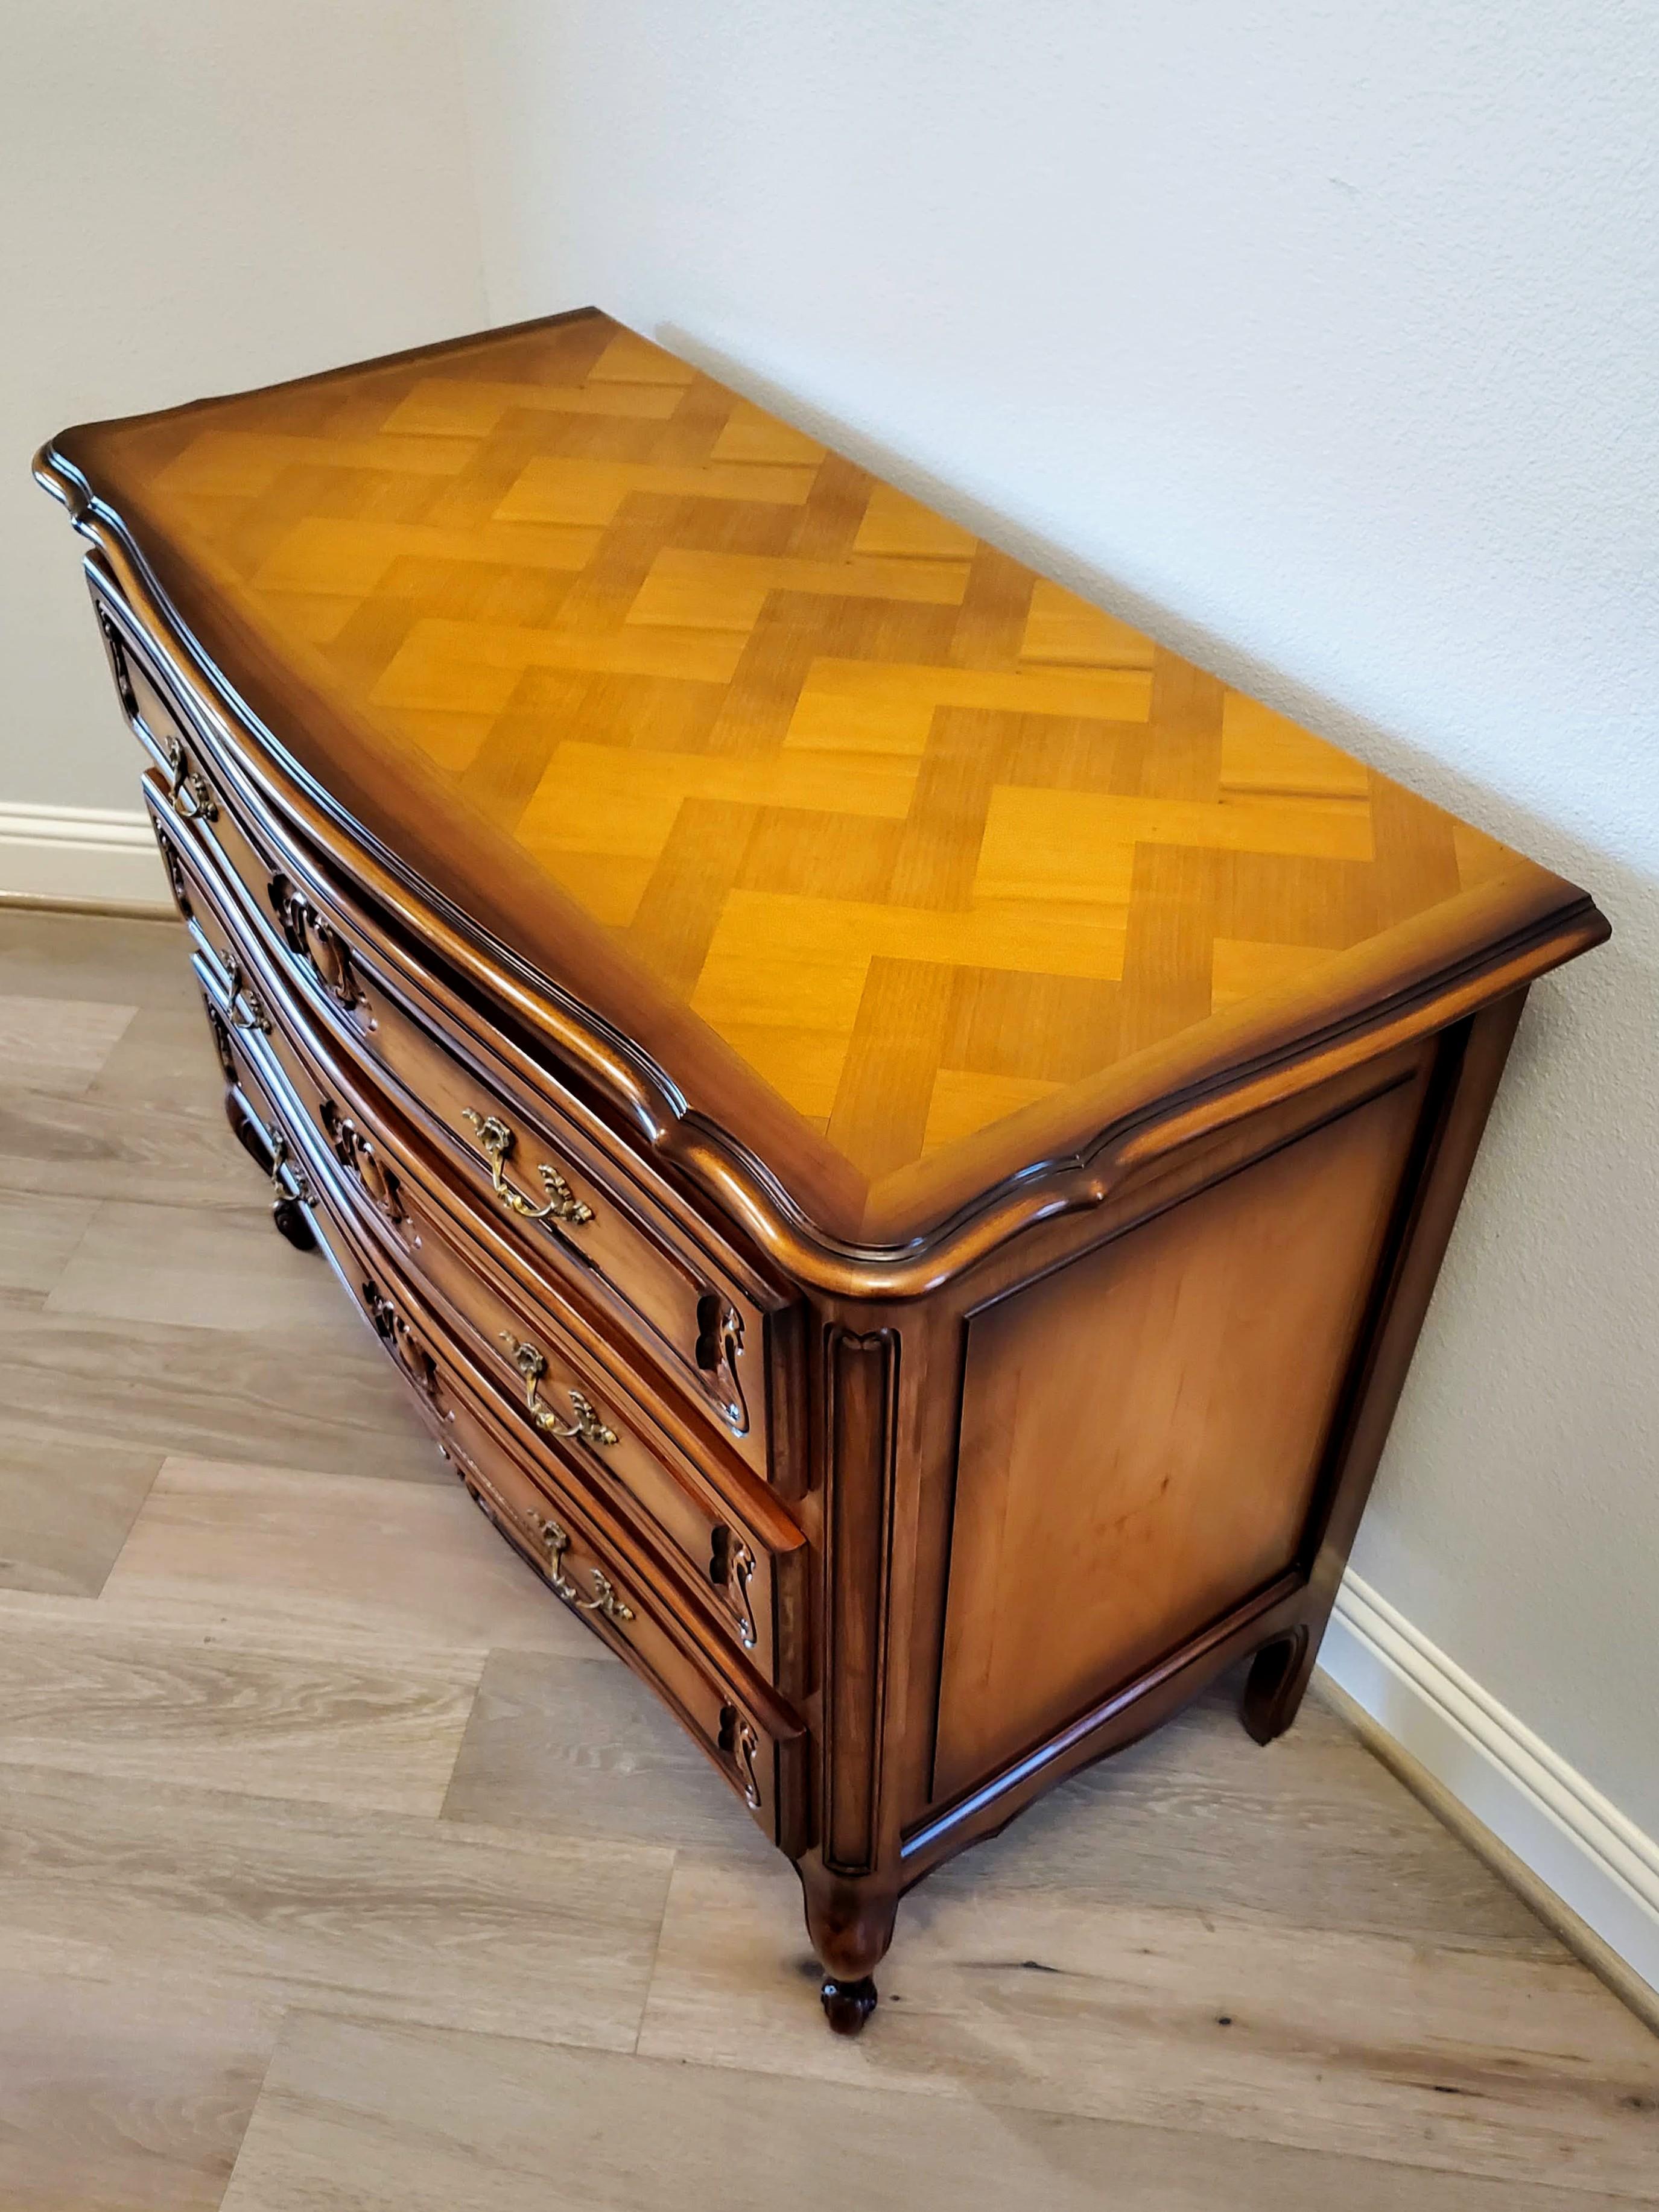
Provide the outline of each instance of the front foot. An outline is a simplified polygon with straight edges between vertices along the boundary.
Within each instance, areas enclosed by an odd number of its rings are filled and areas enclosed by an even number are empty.
[[[1242,1717],[1247,1732],[1260,1744],[1266,1746],[1286,1732],[1295,1720],[1311,1676],[1318,1642],[1304,1624],[1256,1653],[1252,1662],[1243,1698]]]
[[[842,2036],[854,2036],[860,2033],[878,2002],[878,1992],[873,1978],[868,1976],[849,1981],[825,1976],[820,1996],[830,2030]]]
[[[851,2037],[861,2033],[878,2002],[873,1973],[888,1950],[892,1937],[897,1902],[897,1887],[869,1876],[850,1877],[828,1873],[816,1858],[797,1863],[805,1892],[808,1934],[823,1972],[822,2000],[829,2026],[835,2033]]]

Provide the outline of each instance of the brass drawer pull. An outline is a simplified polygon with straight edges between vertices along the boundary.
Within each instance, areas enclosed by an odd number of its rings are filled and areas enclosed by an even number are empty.
[[[310,1251],[316,1249],[316,1235],[306,1211],[315,1200],[304,1170],[295,1163],[287,1136],[274,1121],[264,1133],[270,1149],[270,1170],[272,1188],[272,1219],[279,1233],[297,1250]]]
[[[141,724],[143,719],[140,704],[131,682],[127,654],[124,642],[103,605],[98,605],[95,609],[96,619],[111,662],[114,680],[122,707],[131,721]]]
[[[173,778],[171,802],[176,813],[185,820],[216,821],[219,811],[210,787],[201,773],[188,769],[183,746],[178,737],[168,737],[165,743],[166,756]]]
[[[240,963],[234,955],[228,955],[225,964],[229,997],[228,1013],[231,1025],[246,1031],[270,1032],[270,1021],[262,1002],[247,981]]]
[[[505,1163],[515,1147],[515,1133],[495,1115],[483,1115],[471,1109],[464,1109],[464,1117],[476,1130],[479,1146],[490,1164],[494,1193],[504,1206],[523,1218],[533,1220],[553,1219],[577,1227],[594,1218],[592,1208],[576,1197],[557,1168],[542,1163],[537,1170],[547,1195],[547,1203],[539,1206],[506,1181]]]
[[[272,1123],[266,1133],[271,1153],[270,1171],[276,1194],[281,1198],[293,1197],[302,1204],[312,1204],[313,1196],[308,1182],[301,1168],[295,1163],[288,1138],[276,1124]],[[293,1182],[294,1188],[290,1194],[284,1176]]]
[[[526,1382],[526,1404],[538,1431],[563,1438],[575,1437],[597,1449],[616,1444],[618,1434],[603,1421],[593,1405],[574,1388],[567,1392],[576,1419],[567,1425],[539,1396],[539,1383],[547,1372],[547,1359],[536,1346],[519,1340],[509,1331],[502,1331],[499,1340],[510,1349],[517,1371]]]
[[[568,1533],[551,1517],[530,1515],[529,1519],[549,1554],[547,1570],[551,1588],[574,1609],[595,1613],[622,1624],[635,1619],[634,1610],[620,1597],[607,1577],[596,1567],[591,1576],[595,1595],[590,1598],[582,1596],[577,1585],[563,1573],[562,1558],[571,1540]]]
[[[748,1411],[738,1371],[738,1363],[743,1349],[744,1327],[741,1314],[726,1300],[712,1292],[699,1297],[697,1311],[698,1335],[694,1351],[697,1367],[708,1376],[721,1413],[736,1434],[745,1434],[749,1426]]]

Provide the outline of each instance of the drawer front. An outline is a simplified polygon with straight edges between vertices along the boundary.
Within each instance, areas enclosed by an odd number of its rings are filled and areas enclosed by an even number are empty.
[[[249,1118],[251,1151],[262,1130],[283,1149],[282,1182],[299,1191],[309,1224],[348,1293],[412,1388],[417,1407],[443,1453],[477,1502],[555,1594],[625,1658],[675,1712],[773,1840],[793,1856],[807,1847],[806,1735],[796,1716],[746,1668],[724,1662],[677,1598],[659,1559],[596,1498],[563,1476],[563,1467],[531,1457],[505,1424],[488,1386],[433,1307],[363,1237],[331,1179],[330,1159],[245,1037],[229,1038],[238,1105]]]
[[[125,608],[94,592],[122,705],[155,764],[155,796],[185,853],[205,848],[238,882],[245,907],[311,1004],[343,1042],[380,1069],[406,1110],[426,1126],[522,1245],[528,1262],[607,1311],[673,1379],[749,1466],[792,1495],[800,1486],[791,1452],[771,1463],[768,1352],[784,1357],[781,1300],[715,1249],[708,1231],[634,1156],[617,1157],[617,1140],[567,1092],[565,1112],[538,1087],[557,1080],[520,1054],[515,1067],[501,1056],[514,1048],[408,958],[312,858],[234,786],[168,677],[167,660]]]
[[[354,969],[363,979],[363,1045],[407,1108],[419,1115],[537,1266],[580,1289],[597,1290],[647,1352],[695,1395],[736,1450],[761,1474],[768,1474],[767,1410],[763,1376],[764,1316],[735,1290],[653,1231],[630,1193],[580,1148],[570,1128],[556,1127],[547,1109],[461,1061],[399,999],[388,978],[354,951]]]
[[[613,1633],[620,1648],[681,1718],[769,1837],[792,1855],[804,1848],[805,1735],[769,1729],[755,1704],[724,1679],[693,1662],[669,1632],[644,1585],[632,1582],[565,1504],[539,1490],[475,1413],[453,1401],[443,1413],[440,1446],[477,1503],[566,1602]]]
[[[718,1493],[675,1471],[664,1439],[647,1427],[640,1407],[581,1359],[571,1339],[546,1311],[532,1314],[501,1292],[498,1281],[477,1268],[411,1194],[410,1218],[424,1286],[468,1338],[470,1348],[535,1449],[578,1467],[590,1485],[622,1492],[648,1516],[720,1607],[730,1632],[764,1677],[793,1692],[803,1688],[804,1644],[793,1596],[804,1580],[805,1541],[780,1551],[765,1542]]]
[[[289,1118],[301,1115],[313,1154],[333,1159],[340,1195],[370,1241],[385,1246],[466,1343],[479,1370],[492,1381],[506,1418],[521,1426],[526,1445],[626,1510],[643,1512],[671,1546],[729,1634],[764,1677],[793,1694],[805,1689],[808,1656],[805,1614],[806,1549],[801,1533],[763,1485],[735,1458],[720,1468],[696,1453],[695,1424],[665,1425],[669,1409],[614,1351],[608,1364],[572,1310],[546,1295],[532,1301],[489,1249],[499,1238],[494,1216],[470,1217],[466,1198],[449,1191],[449,1208],[433,1195],[434,1163],[417,1137],[362,1077],[328,1052],[327,1041],[307,1035],[282,973],[258,943],[240,937],[206,881],[174,848],[172,859],[191,911],[191,929],[214,963],[208,978],[253,1066],[281,1085]]]

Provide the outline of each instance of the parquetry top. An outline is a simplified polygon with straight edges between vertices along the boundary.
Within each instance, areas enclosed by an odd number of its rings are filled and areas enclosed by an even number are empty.
[[[124,523],[186,622],[295,756],[375,833],[554,979],[637,1034],[636,1009],[603,1003],[620,974],[664,1011],[667,1053],[688,1010],[748,1070],[726,1117],[763,1153],[781,1099],[841,1191],[875,1190],[839,1212],[902,1227],[937,1179],[916,1170],[970,1142],[987,1176],[1087,1133],[1091,1115],[1133,1100],[1137,1072],[1235,1060],[1389,987],[1401,963],[1447,966],[1583,896],[596,312],[64,437],[56,446]],[[597,970],[576,908],[625,956]],[[777,1097],[744,1122],[755,1078]]]

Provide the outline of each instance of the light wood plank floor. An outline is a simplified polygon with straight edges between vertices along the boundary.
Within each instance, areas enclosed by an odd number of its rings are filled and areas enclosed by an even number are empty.
[[[256,1174],[223,1125],[216,1069],[174,927],[0,911],[0,2212],[540,2212],[1005,2207],[1550,2212],[1659,2202],[1659,2042],[1315,1699],[1283,1744],[1258,1751],[1218,1694],[1121,1759],[1079,1778],[906,1903],[872,2027],[854,2044],[823,2029],[793,1880],[651,1698],[509,1556],[452,1484],[325,1269],[276,1238]]]

